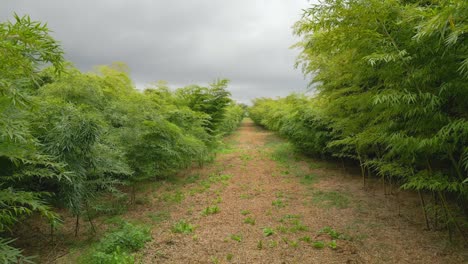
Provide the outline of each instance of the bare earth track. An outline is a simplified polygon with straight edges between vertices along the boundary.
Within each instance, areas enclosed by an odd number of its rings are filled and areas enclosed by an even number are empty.
[[[191,169],[184,177],[196,176],[197,181],[176,188],[170,184],[153,193],[155,207],[142,207],[132,213],[152,215],[162,210],[169,210],[170,218],[154,224],[152,241],[148,243],[141,255],[143,263],[442,263],[466,263],[467,259],[463,250],[449,245],[443,232],[424,231],[417,197],[410,193],[398,193],[398,200],[396,195],[385,195],[377,181],[364,190],[360,179],[330,164],[301,157],[291,153],[287,143],[247,120],[236,133],[228,138],[230,148],[219,154],[214,162],[199,169]],[[194,226],[196,230],[186,234],[173,232],[172,225],[182,219]],[[163,208],[156,202],[168,197],[177,197],[178,193],[184,197]],[[219,212],[203,216],[202,211],[209,206],[217,206]],[[333,237],[330,230],[340,233]],[[324,248],[316,248],[322,241]]]

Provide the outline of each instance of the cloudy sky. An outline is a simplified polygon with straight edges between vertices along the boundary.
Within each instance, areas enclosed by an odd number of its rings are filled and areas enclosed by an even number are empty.
[[[145,87],[145,84],[159,80],[167,80],[172,87],[180,87],[190,84],[206,84],[217,78],[227,78],[231,80],[230,89],[235,99],[247,103],[251,98],[282,96],[294,91],[298,92],[305,91],[308,83],[299,69],[294,69],[294,62],[299,50],[289,49],[298,39],[292,35],[291,27],[301,16],[302,10],[311,4],[306,0],[183,0],[88,0],[74,1],[52,0],[0,0],[0,20],[5,21],[11,19],[14,12],[20,15],[29,14],[32,19],[47,22],[55,38],[61,42],[67,58],[83,71],[90,71],[94,65],[110,64],[115,61],[123,61],[130,66],[132,78],[138,88]]]

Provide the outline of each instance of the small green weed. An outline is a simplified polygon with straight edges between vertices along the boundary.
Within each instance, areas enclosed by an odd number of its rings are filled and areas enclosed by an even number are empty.
[[[299,237],[299,241],[304,241],[302,242],[311,243],[312,241],[312,240],[310,236],[305,236],[300,238]]]
[[[242,209],[241,214],[245,216],[246,215],[250,214],[250,211],[248,210],[243,210]]]
[[[175,233],[181,233],[186,234],[191,233],[195,230],[194,226],[187,222],[186,220],[182,219],[175,223],[174,224],[172,227],[172,231]]]
[[[228,253],[226,256],[226,260],[230,262],[233,258],[235,256],[231,253]]]
[[[238,241],[236,242],[241,242],[242,240],[242,235],[240,234],[231,234],[230,236],[231,240]]]
[[[282,200],[278,199],[276,201],[275,199],[272,203],[272,205],[278,208],[282,208],[286,206],[285,204]]]
[[[277,246],[278,244],[278,242],[274,240],[271,240],[270,242],[269,240],[268,247],[273,248]]]
[[[309,229],[308,226],[304,225],[300,220],[294,219],[296,220],[292,221],[292,225],[289,230],[294,233],[302,231],[307,231]]]
[[[208,180],[212,183],[222,182],[225,183],[232,178],[232,175],[228,174],[213,174],[211,175],[210,175]]]
[[[314,241],[312,244],[313,247],[317,249],[321,249],[324,248],[325,244],[323,241]]]
[[[219,213],[220,210],[218,206],[214,205],[216,206],[209,206],[205,208],[202,212],[202,215],[205,216],[211,215],[214,214]]]
[[[336,239],[351,240],[351,236],[350,238],[349,236],[339,232],[332,228],[332,227],[327,226],[323,228],[317,233],[323,234],[327,234],[329,235],[331,239],[336,240]]]
[[[256,221],[255,219],[251,217],[246,217],[248,218],[245,218],[243,222],[247,224],[254,225],[255,225]]]
[[[262,250],[263,248],[263,241],[261,240],[260,239],[257,243],[257,248],[258,250]]]
[[[277,227],[276,226],[276,230],[281,233],[287,233],[288,231],[288,227],[282,225]]]
[[[289,221],[291,221],[291,219],[299,219],[302,217],[299,215],[288,214],[284,215],[281,219],[277,220],[282,223]]]
[[[221,196],[217,196],[217,197],[213,202],[213,203],[218,204],[220,204],[222,201],[222,197]]]
[[[297,248],[299,245],[299,241],[292,241],[294,240],[290,241],[289,240],[288,245],[294,248]]]
[[[214,264],[219,264],[220,262],[218,258],[214,256],[212,257],[211,258],[211,262]]]
[[[328,242],[328,246],[332,249],[337,249],[337,244],[336,240],[332,240],[329,244]]]
[[[281,192],[276,192],[275,194],[276,198],[281,198],[285,197],[285,196],[284,192],[279,191]]]
[[[185,196],[183,192],[182,191],[178,191],[174,193],[165,193],[161,198],[162,200],[166,202],[177,203],[181,203],[185,198]]]
[[[263,228],[263,233],[265,237],[267,237],[275,234],[274,230],[272,228],[266,227],[267,228]]]

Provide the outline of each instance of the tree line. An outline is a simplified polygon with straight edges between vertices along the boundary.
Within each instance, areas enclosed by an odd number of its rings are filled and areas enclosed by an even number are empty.
[[[306,76],[312,76],[313,91],[308,95],[292,95],[277,100],[265,98],[257,99],[250,111],[250,115],[255,122],[280,133],[292,141],[298,149],[310,155],[355,161],[360,167],[363,180],[372,175],[380,177],[384,183],[392,183],[419,192],[426,227],[434,229],[446,227],[450,235],[456,230],[463,234],[468,226],[468,43],[468,2],[462,0],[432,1],[366,0],[325,0],[304,10],[304,15],[294,26],[294,33],[303,39],[294,46],[301,50],[296,66],[301,68]]]
[[[157,82],[143,91],[137,90],[129,76],[129,68],[122,63],[96,67],[93,72],[83,73],[64,60],[62,47],[51,36],[46,25],[26,17],[15,16],[14,20],[0,23],[0,231],[3,237],[9,237],[9,230],[22,220],[30,216],[39,214],[50,223],[52,232],[60,223],[60,216],[55,212],[54,207],[67,208],[76,218],[76,232],[78,232],[80,218],[88,218],[94,202],[104,193],[116,195],[122,194],[120,185],[132,186],[137,182],[148,179],[162,179],[195,163],[201,164],[211,160],[222,136],[234,130],[243,118],[244,109],[233,101],[227,88],[228,80],[220,79],[205,87],[193,85],[171,91],[165,82]],[[17,263],[22,251],[11,246],[11,238],[0,238],[0,263]]]

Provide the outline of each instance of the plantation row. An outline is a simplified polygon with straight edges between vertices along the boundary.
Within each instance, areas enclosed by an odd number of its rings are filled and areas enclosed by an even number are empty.
[[[49,34],[47,27],[26,17],[15,17],[15,22],[0,23],[0,150],[0,232],[4,238],[17,222],[37,212],[50,221],[52,230],[60,224],[60,218],[50,206],[65,207],[77,218],[88,216],[89,210],[99,211],[92,202],[105,192],[121,196],[118,185],[132,185],[141,180],[163,178],[196,162],[201,164],[212,159],[220,138],[237,127],[244,115],[244,109],[233,102],[227,89],[228,80],[219,80],[206,87],[194,85],[171,91],[162,81],[142,92],[135,89],[124,64],[98,67],[94,73],[83,73],[64,61],[62,49]],[[9,246],[9,239],[0,239],[1,263],[16,262],[19,251]]]
[[[304,16],[294,27],[295,33],[303,39],[295,46],[302,49],[298,61],[306,75],[312,75],[316,93],[310,96],[294,95],[275,100],[263,98],[256,100],[250,111],[250,116],[255,122],[278,132],[293,142],[298,149],[310,155],[354,160],[360,165],[363,178],[367,175],[378,175],[383,181],[397,183],[403,188],[419,191],[428,229],[444,225],[451,231],[457,228],[462,234],[467,227],[468,201],[468,60],[467,29],[468,2],[462,0],[440,1],[415,1],[373,0],[335,1],[329,0],[306,10]],[[431,202],[425,194],[431,194]]]

